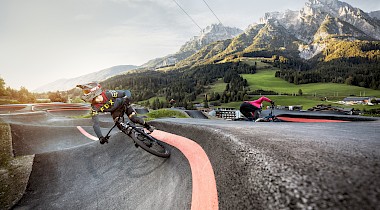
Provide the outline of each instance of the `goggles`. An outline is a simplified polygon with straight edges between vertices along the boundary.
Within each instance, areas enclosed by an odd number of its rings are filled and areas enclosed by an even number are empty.
[[[97,86],[95,87],[94,87],[91,89],[84,89],[82,90],[84,94],[88,94],[100,88]]]
[[[86,94],[90,93],[91,91],[88,89],[83,89],[83,93]]]

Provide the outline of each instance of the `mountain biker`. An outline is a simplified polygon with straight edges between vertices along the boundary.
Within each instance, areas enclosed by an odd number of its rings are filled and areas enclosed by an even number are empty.
[[[259,117],[259,112],[261,111],[262,105],[262,104],[264,101],[269,102],[273,105],[274,105],[274,101],[264,96],[263,96],[259,98],[259,99],[251,101],[244,101],[240,106],[240,111],[248,120],[252,121],[256,121]]]
[[[99,139],[101,144],[108,143],[108,139],[103,136],[100,129],[98,112],[110,112],[113,119],[116,120],[124,109],[124,106],[126,106],[125,112],[130,120],[134,123],[137,123],[142,125],[151,132],[153,132],[154,128],[148,124],[141,118],[137,117],[134,109],[130,106],[130,102],[131,92],[128,90],[103,90],[100,84],[95,82],[84,84],[75,86],[82,89],[83,93],[81,97],[84,101],[91,103],[91,113],[93,124],[93,128],[96,134]]]

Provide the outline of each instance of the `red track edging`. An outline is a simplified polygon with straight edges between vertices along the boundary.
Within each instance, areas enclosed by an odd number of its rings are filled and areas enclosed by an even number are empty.
[[[193,141],[187,138],[173,134],[158,130],[156,130],[151,134],[156,138],[179,149],[185,156],[189,162],[192,174],[192,195],[191,210],[218,210],[218,199],[216,183],[215,176],[210,162],[207,155],[200,145]],[[78,130],[84,135],[89,138],[93,140],[99,140],[87,132],[81,127],[77,126]]]
[[[311,122],[309,123],[316,122],[322,122],[326,123],[331,122],[350,122],[348,121],[340,120],[328,119],[324,119],[308,118],[304,118],[288,117],[284,117],[278,116],[277,118],[284,121],[289,122]]]
[[[189,161],[192,173],[192,180],[193,184],[192,195],[192,199],[191,210],[214,210],[218,209],[218,200],[216,184],[214,173],[210,162],[207,155],[200,145],[193,141],[184,137],[162,131],[156,129],[152,134],[152,136],[173,146],[179,149],[185,156]]]

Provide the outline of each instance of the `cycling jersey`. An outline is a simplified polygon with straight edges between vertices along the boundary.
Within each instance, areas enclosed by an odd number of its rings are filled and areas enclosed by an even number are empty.
[[[253,101],[244,101],[258,108],[261,108],[263,101],[271,102],[272,101],[268,98],[263,96],[258,99]]]
[[[112,113],[119,108],[126,102],[127,98],[131,98],[131,94],[129,90],[105,90],[100,95],[93,99],[91,106],[91,112],[93,123],[93,127],[95,132],[99,139],[102,135],[99,123],[99,118],[98,116],[99,112],[110,112]],[[103,99],[100,101],[98,101],[98,98]]]

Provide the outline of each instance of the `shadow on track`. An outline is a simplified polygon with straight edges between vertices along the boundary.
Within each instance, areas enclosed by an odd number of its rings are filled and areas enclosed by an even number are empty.
[[[154,156],[134,146],[132,139],[120,132],[113,133],[108,144],[102,145],[98,142],[87,139],[79,132],[76,126],[81,124],[90,133],[94,133],[89,123],[91,119],[75,119],[53,116],[46,113],[35,113],[13,116],[6,116],[6,121],[10,123],[12,132],[14,152],[19,155],[35,154],[33,165],[26,190],[23,196],[12,209],[159,209],[190,209],[191,203],[191,171],[187,160],[182,153],[169,145],[172,155],[168,160]],[[108,130],[111,122],[104,116],[102,125]]]

